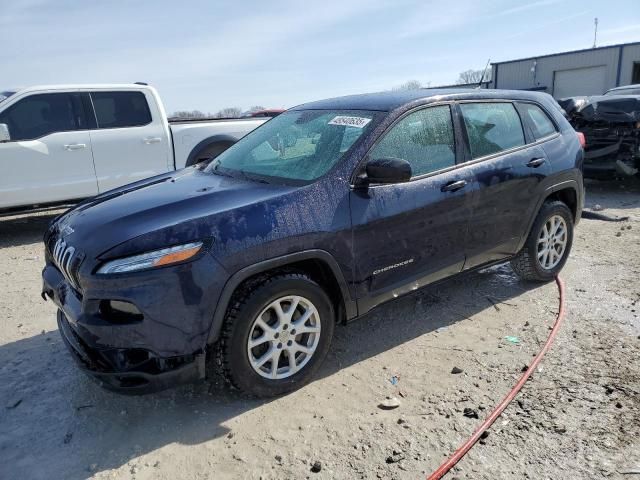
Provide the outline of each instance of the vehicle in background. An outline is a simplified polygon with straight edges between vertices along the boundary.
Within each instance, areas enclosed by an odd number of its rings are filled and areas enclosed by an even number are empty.
[[[329,350],[334,326],[366,314],[370,309],[446,277],[510,260],[515,272],[525,280],[550,281],[560,272],[568,257],[583,204],[582,149],[580,140],[549,95],[535,92],[451,89],[396,91],[325,100],[294,107],[255,130],[202,169],[184,169],[92,198],[59,217],[46,232],[42,294],[58,305],[58,325],[64,342],[82,369],[105,386],[122,392],[142,393],[204,378],[208,366],[216,365],[237,388],[259,396],[274,396],[300,387],[312,378]],[[390,319],[402,333],[402,318]]]
[[[640,85],[631,85],[612,89],[600,96],[580,97],[570,97],[557,101],[567,113],[567,117],[575,130],[583,133],[585,137],[585,176],[599,177],[617,174],[627,176],[637,175],[640,170]]]
[[[250,131],[265,122],[266,118],[188,120],[168,121],[160,98],[155,88],[142,84],[121,85],[70,85],[34,87],[0,92],[0,215],[73,203],[126,184],[209,160],[214,158]]]
[[[640,84],[635,84],[619,87],[613,88],[604,93],[605,96],[620,95],[640,95]]]

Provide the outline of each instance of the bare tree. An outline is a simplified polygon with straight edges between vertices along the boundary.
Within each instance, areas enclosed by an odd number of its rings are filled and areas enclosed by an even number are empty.
[[[246,112],[250,114],[258,111],[265,110],[265,107],[261,106],[253,106]]]
[[[422,85],[420,81],[416,80],[410,80],[398,86],[392,88],[392,90],[411,90],[418,89],[422,88]]]
[[[222,109],[215,114],[216,119],[217,118],[237,118],[241,116],[242,115],[242,111],[240,108],[236,107],[228,107],[223,109]]]
[[[207,116],[211,116],[211,114],[206,114],[198,110],[194,110],[190,111],[177,111],[169,116],[170,118],[191,119],[195,119],[206,118]]]
[[[470,69],[460,73],[456,84],[476,84],[481,82],[479,81],[488,81],[490,78],[490,70],[485,75],[483,70],[476,70]]]

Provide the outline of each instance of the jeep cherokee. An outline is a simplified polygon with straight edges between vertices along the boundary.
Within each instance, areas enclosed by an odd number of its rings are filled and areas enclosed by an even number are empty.
[[[525,280],[548,281],[555,277],[567,260],[583,203],[583,150],[578,137],[550,96],[534,92],[448,89],[404,91],[350,96],[309,103],[290,109],[256,129],[207,165],[171,172],[113,190],[82,203],[57,218],[45,234],[46,264],[43,273],[43,294],[59,306],[57,317],[63,340],[82,369],[106,387],[123,392],[144,393],[203,378],[212,366],[222,371],[232,385],[257,396],[273,396],[299,388],[311,379],[328,352],[335,325],[364,315],[378,305],[455,274],[510,260],[515,272]]]

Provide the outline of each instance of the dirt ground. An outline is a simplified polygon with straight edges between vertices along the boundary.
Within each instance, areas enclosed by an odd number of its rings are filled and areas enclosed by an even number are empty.
[[[246,398],[213,381],[142,397],[120,396],[101,389],[77,370],[57,333],[53,304],[40,299],[40,271],[43,264],[42,234],[51,214],[0,219],[0,479],[33,479],[134,478],[139,479],[310,478],[314,479],[425,478],[464,440],[511,387],[547,337],[558,307],[556,284],[531,285],[518,282],[508,264],[441,283],[381,307],[357,322],[337,328],[330,354],[316,381],[301,390],[270,402]],[[586,206],[601,205],[603,215],[630,217],[622,223],[583,219],[578,227],[573,252],[562,275],[567,285],[568,316],[556,342],[536,373],[483,439],[447,477],[461,479],[567,479],[634,478],[640,471],[640,191],[639,183],[589,182]],[[399,398],[401,406],[386,412],[377,405],[388,396]],[[310,471],[314,462],[322,464],[320,473]],[[517,336],[517,344],[504,337]],[[452,367],[464,370],[452,375]]]

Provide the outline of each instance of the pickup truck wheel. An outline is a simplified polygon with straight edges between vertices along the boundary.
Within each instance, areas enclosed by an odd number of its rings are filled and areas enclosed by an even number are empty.
[[[573,216],[567,205],[560,201],[544,202],[539,212],[523,248],[511,261],[512,268],[522,279],[534,281],[550,281],[558,274],[565,264],[571,249],[573,237]]]
[[[336,322],[333,306],[324,290],[308,276],[297,273],[277,274],[246,285],[232,300],[218,345],[218,361],[226,378],[230,383],[244,392],[262,397],[276,396],[296,389],[309,382],[327,354]]]
[[[208,163],[229,148],[233,143],[224,141],[226,142],[216,142],[206,146],[199,151],[194,155],[190,155],[190,160],[186,166],[191,166],[202,163]]]

